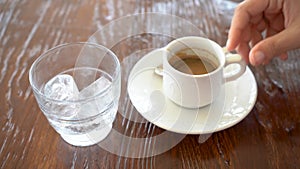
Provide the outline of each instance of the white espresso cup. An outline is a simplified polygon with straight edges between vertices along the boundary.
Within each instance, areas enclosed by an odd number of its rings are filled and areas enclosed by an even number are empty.
[[[174,40],[165,47],[163,49],[163,91],[168,98],[180,106],[188,108],[199,108],[207,105],[211,103],[216,99],[223,89],[222,85],[239,77],[246,71],[246,65],[241,56],[237,54],[233,54],[225,52],[222,47],[213,41],[205,38],[193,36],[189,36]],[[197,58],[209,63],[212,65],[212,70],[198,74],[192,73],[193,69],[189,72],[181,71],[178,65],[187,64],[186,69],[192,69],[193,59],[197,59]],[[231,66],[229,71],[224,72],[224,68],[235,63],[235,66]],[[188,60],[191,62],[189,66]]]

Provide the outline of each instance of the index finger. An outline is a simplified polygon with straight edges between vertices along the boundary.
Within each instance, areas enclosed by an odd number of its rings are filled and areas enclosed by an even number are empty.
[[[263,13],[263,11],[268,8],[267,7],[269,2],[268,0],[247,0],[243,2],[236,8],[231,24],[231,27],[229,32],[227,46],[228,50],[232,50],[236,48],[241,41],[243,32],[247,27],[251,25],[251,20],[256,16]]]

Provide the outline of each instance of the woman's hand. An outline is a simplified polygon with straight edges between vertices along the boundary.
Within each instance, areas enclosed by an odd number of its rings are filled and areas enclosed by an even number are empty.
[[[287,59],[287,51],[293,49],[300,48],[300,0],[245,0],[236,8],[231,25],[228,37],[227,46],[228,50],[236,49],[238,53],[242,55],[246,62],[253,65],[268,64],[273,57],[278,56],[283,60]]]

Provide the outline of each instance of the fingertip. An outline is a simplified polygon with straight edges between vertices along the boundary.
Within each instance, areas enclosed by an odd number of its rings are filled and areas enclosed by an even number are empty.
[[[250,56],[249,60],[251,64],[251,65],[256,66],[260,65],[264,63],[266,58],[265,54],[261,51],[256,51],[252,52],[251,50],[250,55]]]
[[[227,51],[232,51],[234,50],[239,46],[240,42],[240,34],[242,33],[238,32],[234,32],[234,36],[229,35],[228,38],[227,42],[226,43],[226,48],[229,50]]]
[[[226,47],[228,51],[232,51],[234,48],[232,44],[232,42],[230,38],[229,37],[226,43]]]

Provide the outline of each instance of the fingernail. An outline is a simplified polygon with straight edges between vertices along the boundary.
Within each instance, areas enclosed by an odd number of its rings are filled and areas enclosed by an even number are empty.
[[[264,61],[265,57],[264,53],[260,51],[257,51],[254,56],[255,65],[263,64],[261,63]]]
[[[226,44],[227,49],[230,43],[231,43],[229,38],[226,43]]]

